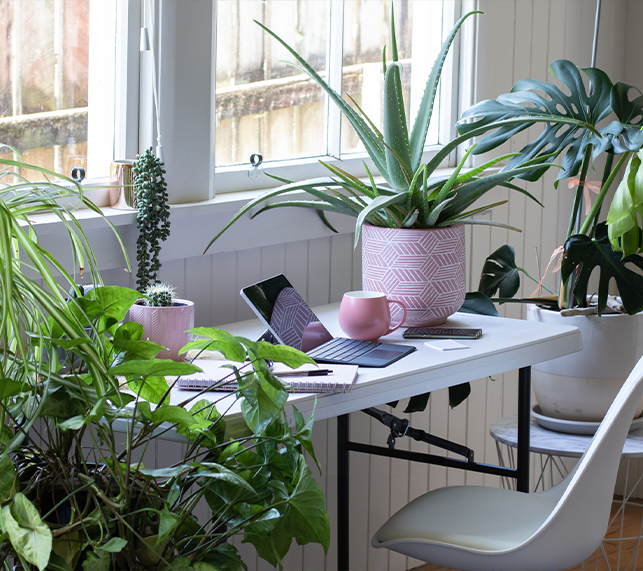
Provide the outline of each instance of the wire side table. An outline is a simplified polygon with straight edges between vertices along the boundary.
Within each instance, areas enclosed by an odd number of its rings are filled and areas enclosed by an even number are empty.
[[[600,548],[582,564],[582,569],[599,569],[598,565],[601,558],[608,571],[637,571],[643,567],[637,566],[643,533],[643,512],[638,536],[624,537],[625,507],[637,508],[643,510],[643,503],[632,502],[632,496],[638,485],[643,479],[643,474],[630,480],[630,464],[632,460],[643,459],[643,426],[629,433],[623,449],[622,460],[626,461],[626,471],[622,493],[622,500],[614,499],[615,510],[609,523],[610,529],[617,521],[619,532],[616,538],[609,531]],[[569,472],[562,459],[567,458],[580,458],[591,442],[592,436],[568,434],[549,430],[541,426],[532,418],[530,436],[530,451],[540,455],[540,475],[536,480],[534,491],[544,490],[547,478],[550,483],[563,479]],[[492,423],[489,430],[495,441],[500,465],[505,466],[503,447],[507,453],[507,464],[510,468],[516,464],[514,450],[517,446],[517,416],[509,416]],[[616,568],[611,567],[606,553],[615,542],[618,550]],[[631,555],[622,557],[623,542],[635,542]],[[502,478],[503,487],[514,489],[515,483],[507,478]]]

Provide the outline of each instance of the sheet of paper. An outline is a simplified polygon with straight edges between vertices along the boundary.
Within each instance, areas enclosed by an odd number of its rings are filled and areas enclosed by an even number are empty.
[[[447,351],[463,349],[468,349],[468,346],[451,339],[437,339],[433,340],[427,341],[426,340],[425,345],[434,349],[442,351]]]

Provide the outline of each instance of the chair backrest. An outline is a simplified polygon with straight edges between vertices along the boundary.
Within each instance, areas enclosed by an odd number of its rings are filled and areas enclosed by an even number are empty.
[[[641,358],[628,377],[605,416],[590,445],[573,470],[559,485],[539,494],[557,501],[556,507],[532,539],[538,538],[543,541],[545,534],[552,543],[560,543],[560,549],[568,549],[573,545],[575,549],[589,556],[601,542],[607,530],[619,463],[625,441],[636,410],[643,396],[643,358]]]

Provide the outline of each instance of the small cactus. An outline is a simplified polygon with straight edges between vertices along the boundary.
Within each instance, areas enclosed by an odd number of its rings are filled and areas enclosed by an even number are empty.
[[[145,305],[153,307],[168,307],[173,305],[173,298],[176,290],[172,285],[165,283],[156,283],[148,286],[144,291],[145,301]]]

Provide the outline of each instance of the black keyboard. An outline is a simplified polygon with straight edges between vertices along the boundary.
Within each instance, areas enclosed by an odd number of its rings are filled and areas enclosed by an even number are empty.
[[[317,361],[334,361],[349,362],[362,355],[381,345],[382,344],[378,342],[357,340],[348,338],[336,338],[308,352],[307,355]]]

